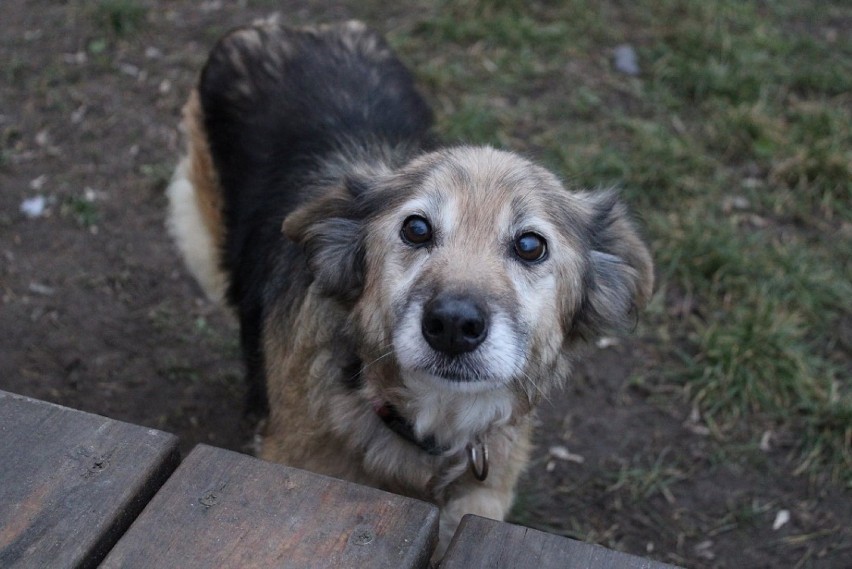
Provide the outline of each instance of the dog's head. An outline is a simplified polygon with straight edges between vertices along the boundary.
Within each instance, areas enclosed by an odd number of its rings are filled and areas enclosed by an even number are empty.
[[[580,345],[608,330],[629,327],[652,292],[653,274],[651,259],[624,207],[613,192],[567,192],[553,174],[513,154],[486,148],[459,147],[424,155],[399,170],[373,179],[353,178],[340,191],[291,214],[283,225],[286,235],[304,245],[317,288],[351,306],[365,359],[393,354],[403,378],[442,386],[450,391],[476,392],[507,388],[525,393],[531,401],[561,379]]]

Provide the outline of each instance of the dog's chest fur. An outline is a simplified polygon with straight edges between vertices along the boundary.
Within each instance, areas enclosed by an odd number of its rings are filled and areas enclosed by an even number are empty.
[[[345,322],[347,313],[310,293],[295,315],[288,316],[288,310],[282,307],[267,320],[265,336],[270,412],[266,430],[275,434],[262,445],[261,458],[283,463],[417,497],[440,504],[444,503],[452,493],[453,482],[471,483],[466,446],[479,435],[486,434],[493,480],[498,479],[504,463],[523,464],[527,451],[525,440],[529,430],[530,415],[516,416],[515,401],[511,395],[493,393],[447,394],[423,384],[422,378],[404,379],[388,357],[352,368],[352,340],[339,328],[329,327],[328,322]],[[419,438],[434,437],[443,450],[437,455],[430,454],[388,428],[377,413],[377,404],[392,399]],[[277,329],[291,326],[292,333],[286,334]],[[353,373],[363,376],[354,382]]]

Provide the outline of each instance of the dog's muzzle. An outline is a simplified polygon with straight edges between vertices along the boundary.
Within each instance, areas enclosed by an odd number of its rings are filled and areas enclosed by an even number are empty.
[[[488,314],[474,298],[461,294],[439,294],[428,302],[424,307],[421,325],[422,335],[433,349],[451,356],[455,356],[475,350],[487,338],[489,322]]]

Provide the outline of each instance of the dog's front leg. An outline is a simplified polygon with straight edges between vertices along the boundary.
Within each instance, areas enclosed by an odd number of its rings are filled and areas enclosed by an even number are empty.
[[[512,505],[515,486],[528,461],[531,450],[531,436],[532,416],[528,415],[509,428],[499,433],[492,433],[488,441],[490,459],[485,459],[490,463],[481,481],[474,476],[473,469],[466,471],[457,482],[450,486],[441,510],[439,530],[439,541],[432,558],[433,565],[442,559],[464,514],[472,514],[500,521],[504,519]]]
[[[450,500],[441,510],[439,530],[439,541],[432,558],[432,564],[437,563],[443,557],[450,542],[464,514],[471,514],[502,521],[511,506],[513,498],[513,491],[504,489],[484,486],[470,488],[466,488],[464,493]]]

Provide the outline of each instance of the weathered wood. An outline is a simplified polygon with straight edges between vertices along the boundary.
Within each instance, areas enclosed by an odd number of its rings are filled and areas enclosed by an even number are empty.
[[[676,569],[674,566],[610,550],[597,545],[589,544],[527,528],[467,514],[463,519],[450,544],[440,569],[482,569],[498,567],[502,569],[665,569]]]
[[[162,432],[121,422],[0,391],[0,568],[30,568],[95,567],[179,463],[176,437]]]
[[[438,510],[430,504],[200,444],[189,455],[105,560],[102,568],[221,568],[284,567],[293,569],[329,567],[411,568],[427,566],[437,535]]]

